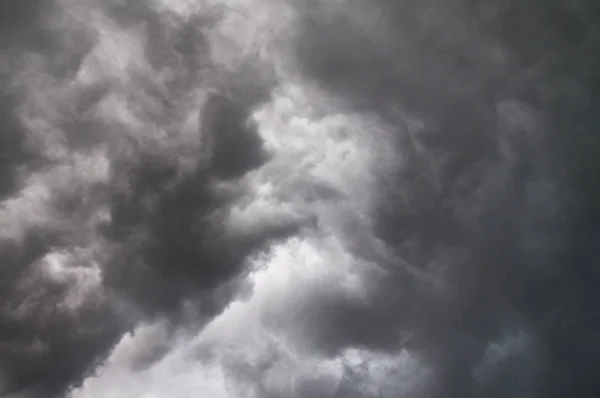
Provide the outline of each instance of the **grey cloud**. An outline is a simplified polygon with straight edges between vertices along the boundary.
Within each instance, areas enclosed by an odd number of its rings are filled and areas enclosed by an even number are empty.
[[[349,349],[365,349],[375,356],[404,350],[428,368],[422,385],[403,390],[402,359],[390,359],[387,371],[370,369],[375,359],[348,366],[339,385],[327,376],[297,377],[295,386],[277,389],[265,381],[270,370],[283,368],[276,358],[262,365],[231,363],[233,378],[250,384],[260,396],[332,397],[411,396],[419,397],[596,396],[599,390],[595,375],[598,363],[595,259],[597,255],[596,111],[597,99],[597,6],[586,1],[466,1],[450,4],[439,1],[380,1],[367,3],[352,0],[337,2],[302,1],[291,5],[301,16],[293,48],[299,73],[362,115],[375,114],[385,125],[399,161],[377,177],[373,225],[354,224],[340,236],[353,259],[370,264],[356,272],[362,283],[362,295],[354,295],[329,280],[287,293],[266,326],[289,333],[300,348],[319,358],[337,358]],[[140,321],[168,320],[172,329],[133,360],[136,372],[160,362],[171,348],[171,330],[192,325],[200,330],[245,288],[255,255],[270,244],[331,222],[316,214],[309,224],[272,218],[246,230],[229,230],[226,217],[248,188],[246,178],[271,160],[251,113],[271,98],[275,72],[253,60],[228,70],[212,63],[209,31],[218,25],[220,11],[207,10],[188,20],[141,1],[103,2],[92,19],[85,8],[62,10],[63,3],[24,2],[14,9],[0,5],[1,26],[2,67],[0,161],[0,271],[0,395],[42,397],[61,396],[96,370],[122,336]],[[343,196],[315,189],[315,200],[343,201]],[[85,284],[69,271],[83,278],[98,272],[100,281],[82,293]],[[79,171],[103,160],[108,164],[108,173]],[[406,374],[419,374],[407,365]]]
[[[220,178],[234,178],[258,166],[266,160],[266,154],[262,147],[261,139],[255,130],[249,125],[248,114],[244,114],[239,104],[236,104],[224,97],[216,95],[211,95],[208,100],[202,113],[202,132],[208,136],[207,141],[211,148],[211,158],[210,163],[211,173]]]
[[[382,312],[404,314],[407,301],[419,303],[420,313],[399,324],[387,317],[369,318],[375,311],[350,303],[360,317],[327,316],[320,327],[343,341],[341,330],[357,331],[366,320],[378,340],[362,336],[357,342],[375,347],[394,331],[417,329],[417,339],[407,346],[418,352],[431,352],[441,389],[426,396],[506,396],[508,381],[498,381],[484,393],[475,391],[470,373],[484,355],[485,342],[495,339],[506,324],[502,314],[514,312],[528,321],[548,363],[545,371],[530,375],[542,388],[525,396],[568,396],[567,389],[592,397],[598,389],[590,376],[597,363],[592,358],[597,343],[587,332],[596,316],[586,303],[597,302],[591,284],[596,274],[590,265],[595,257],[588,235],[596,213],[587,198],[595,197],[595,188],[584,188],[580,166],[584,160],[577,155],[595,127],[588,109],[596,101],[595,76],[583,71],[598,62],[593,54],[596,11],[586,2],[463,2],[451,5],[440,2],[381,1],[367,6],[349,0],[336,6],[306,1],[299,6],[306,16],[296,48],[300,69],[355,108],[375,112],[395,124],[400,162],[395,176],[382,180],[382,188],[390,192],[380,208],[378,232],[397,256],[442,279],[445,288],[440,291],[401,275],[402,282],[372,294],[383,297],[407,284],[408,297],[398,302],[381,300]],[[579,363],[578,370],[570,370],[560,357]],[[457,261],[449,259],[456,252],[467,254]],[[570,325],[562,328],[556,324],[562,318]],[[342,314],[344,304],[332,306]],[[569,306],[570,316],[558,309]],[[415,132],[415,118],[422,126]],[[460,345],[466,338],[474,343]],[[568,349],[571,339],[579,340]]]
[[[2,104],[1,184],[2,210],[0,253],[2,279],[0,325],[0,370],[4,376],[0,394],[23,394],[38,397],[61,396],[94,372],[122,335],[140,320],[168,317],[174,323],[182,321],[187,301],[195,301],[195,317],[206,319],[219,312],[237,292],[249,255],[268,242],[288,236],[300,227],[294,223],[268,223],[250,236],[239,236],[220,226],[220,214],[235,197],[220,192],[219,183],[236,184],[236,180],[266,160],[258,135],[247,121],[250,109],[262,100],[251,94],[240,99],[222,97],[208,116],[199,109],[203,106],[193,91],[205,83],[205,89],[235,89],[235,80],[205,81],[204,72],[212,67],[204,30],[216,25],[214,20],[200,17],[187,22],[159,14],[151,7],[135,1],[108,9],[100,3],[94,14],[86,15],[88,5],[23,3],[13,11],[2,5],[2,16],[20,24],[2,24],[3,46],[10,49],[2,62],[15,55],[15,66],[3,69]],[[128,29],[137,25],[145,29],[122,34],[142,48],[144,66],[154,70],[135,70],[136,64],[122,66],[131,70],[119,71],[132,81],[116,83],[111,70],[94,69],[103,49],[97,46],[114,32],[101,29]],[[82,292],[83,281],[53,279],[54,272],[99,273],[100,282],[89,292]],[[93,182],[87,180],[101,166],[78,161],[102,155],[108,169],[106,179]],[[54,270],[48,261],[59,252],[96,251],[93,259],[67,256],[58,260],[61,271]],[[202,161],[200,147],[206,138],[213,143],[209,163]],[[194,112],[203,120],[191,131],[183,126]],[[63,303],[80,293],[84,303],[73,307]],[[172,141],[151,140],[157,131],[172,137]],[[165,353],[161,350],[141,361],[151,363]],[[172,75],[168,80],[154,79],[160,73]]]

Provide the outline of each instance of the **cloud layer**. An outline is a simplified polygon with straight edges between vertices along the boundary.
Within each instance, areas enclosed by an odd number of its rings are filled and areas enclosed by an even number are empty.
[[[2,130],[0,147],[0,397],[261,397],[361,398],[378,397],[595,397],[600,389],[594,374],[598,366],[596,269],[597,186],[595,182],[597,78],[597,6],[585,1],[394,1],[331,1],[53,0],[0,6],[0,61]]]

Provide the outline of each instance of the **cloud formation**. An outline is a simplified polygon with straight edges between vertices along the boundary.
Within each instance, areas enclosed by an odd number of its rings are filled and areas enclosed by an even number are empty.
[[[217,1],[57,0],[49,2],[22,1],[13,7],[0,6],[0,59],[2,132],[0,139],[0,392],[1,397],[313,397],[589,397],[597,396],[596,273],[597,185],[595,181],[597,77],[597,7],[587,1],[418,1]]]

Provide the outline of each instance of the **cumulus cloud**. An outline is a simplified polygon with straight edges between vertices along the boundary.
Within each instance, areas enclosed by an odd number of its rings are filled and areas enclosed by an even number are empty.
[[[0,142],[0,396],[13,397],[358,397],[537,397],[596,396],[597,340],[595,249],[597,185],[595,181],[597,76],[595,11],[588,2],[395,1],[320,1],[59,0],[0,6],[0,59],[2,132]]]

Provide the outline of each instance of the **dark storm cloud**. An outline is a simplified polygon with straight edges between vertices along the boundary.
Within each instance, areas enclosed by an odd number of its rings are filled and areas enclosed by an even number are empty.
[[[596,181],[598,77],[598,7],[592,2],[533,1],[379,1],[367,3],[353,0],[344,2],[294,2],[303,17],[294,50],[300,71],[354,108],[377,114],[391,127],[399,160],[397,167],[381,177],[375,231],[387,251],[370,253],[377,241],[359,228],[349,233],[355,254],[378,264],[382,269],[363,273],[366,297],[354,298],[329,285],[297,293],[294,309],[274,321],[292,324],[292,334],[318,353],[332,357],[349,348],[364,348],[383,355],[405,349],[430,367],[434,375],[415,397],[536,397],[597,396],[600,351],[597,284],[598,186]],[[0,7],[1,86],[0,195],[0,395],[45,397],[59,396],[93,372],[123,334],[139,321],[166,318],[176,325],[202,324],[223,309],[240,289],[252,255],[269,243],[296,234],[304,225],[272,219],[248,231],[230,231],[226,225],[227,214],[247,189],[237,181],[269,160],[256,127],[248,120],[253,109],[269,98],[272,84],[264,69],[251,63],[225,71],[212,64],[207,28],[214,26],[217,13],[188,19],[160,13],[143,1],[107,2],[98,7],[113,25],[146,38],[138,43],[142,67],[133,71],[108,71],[112,64],[98,64],[114,76],[70,86],[105,35],[49,2],[24,1]],[[336,397],[397,396],[396,389],[382,390],[368,370],[349,365]],[[239,373],[264,396],[282,396],[261,381],[266,371],[278,366],[276,358],[263,365],[244,364]],[[295,387],[297,396],[331,397],[331,382],[308,377]],[[165,345],[143,351],[136,366],[142,369],[169,351],[168,340]],[[208,81],[213,93],[197,102],[192,91]],[[135,60],[135,45],[125,48]]]
[[[115,195],[113,211],[114,218],[110,230],[117,242],[124,236],[130,236],[131,241],[123,246],[124,256],[115,258],[116,263],[108,268],[106,275],[108,286],[121,286],[126,294],[142,295],[138,298],[153,311],[167,309],[178,305],[186,295],[219,285],[235,277],[244,267],[246,256],[271,239],[282,238],[296,231],[300,226],[293,224],[274,224],[247,236],[232,235],[220,225],[224,216],[218,214],[237,198],[234,194],[218,188],[219,180],[239,177],[261,162],[262,148],[255,132],[245,126],[245,120],[227,99],[214,97],[206,104],[210,115],[203,111],[202,132],[206,134],[208,153],[206,162],[199,162],[198,169],[178,180],[176,166],[155,158],[148,158],[139,163],[124,197]],[[140,207],[139,203],[150,203],[146,209]]]
[[[36,33],[37,28],[36,25],[39,21],[44,10],[52,6],[52,1],[47,2],[36,0],[27,0],[19,2],[5,2],[0,7],[0,23],[2,27],[0,30],[1,37],[0,42],[3,47],[10,47],[16,44],[22,44],[24,40],[27,41],[32,33]]]
[[[3,198],[16,188],[18,178],[15,167],[35,157],[25,146],[25,139],[24,128],[16,116],[16,109],[18,105],[19,94],[10,84],[12,75],[22,66],[18,56],[18,49],[26,48],[32,45],[28,37],[32,33],[39,33],[40,29],[37,25],[43,8],[43,2],[34,0],[15,3],[3,3],[0,7],[0,48],[4,54],[0,71],[0,88],[1,92],[0,107],[2,127],[2,133],[0,137],[0,198]]]
[[[211,174],[223,179],[227,179],[239,177],[245,172],[260,165],[266,158],[266,154],[263,149],[261,139],[256,131],[249,125],[248,116],[241,107],[221,95],[211,95],[208,100],[202,112],[202,130],[206,135],[211,154],[210,164]]]
[[[66,385],[75,382],[93,370],[94,360],[101,357],[117,340],[122,326],[115,320],[115,315],[107,303],[92,304],[87,308],[78,308],[78,314],[71,314],[56,307],[60,302],[62,290],[69,287],[40,282],[24,289],[20,288],[5,289],[3,293],[2,338],[1,352],[3,377],[3,393],[34,387],[41,395],[50,397],[62,392]]]
[[[524,396],[595,396],[600,388],[592,375],[598,367],[598,343],[591,331],[598,328],[596,312],[598,273],[595,268],[597,211],[595,183],[591,182],[598,145],[594,132],[599,118],[591,111],[598,106],[597,44],[598,9],[590,2],[527,1],[515,2],[474,1],[449,4],[443,2],[381,1],[366,6],[349,0],[337,8],[304,1],[305,27],[300,29],[296,51],[301,70],[344,99],[350,106],[372,111],[396,123],[401,167],[381,185],[389,190],[379,213],[378,233],[398,256],[442,280],[442,290],[400,276],[405,281],[372,293],[380,311],[350,303],[351,311],[343,311],[344,304],[334,304],[336,317],[321,317],[320,328],[340,344],[365,344],[375,347],[404,330],[416,332],[408,348],[426,354],[435,368],[439,385],[424,395],[437,397],[520,396],[505,389],[525,374],[491,377],[485,387],[475,387],[472,372],[483,359],[486,346],[499,339],[505,329],[526,327],[535,337],[536,346],[545,363],[534,365],[543,370],[531,374],[533,387]],[[404,300],[379,300],[395,288],[410,292]],[[392,316],[374,317],[374,313],[396,313],[400,323]],[[350,340],[338,331],[353,331],[356,337]],[[362,324],[371,332],[360,334]],[[410,303],[418,303],[418,309],[410,309]]]
[[[79,88],[73,81],[102,37],[49,3],[26,1],[14,9],[6,5],[0,6],[3,36],[1,46],[11,49],[2,60],[0,168],[1,221],[0,228],[1,297],[0,326],[0,395],[12,393],[45,398],[61,395],[93,372],[121,336],[139,320],[164,316],[173,320],[185,315],[185,302],[194,301],[195,320],[208,318],[228,303],[241,279],[248,255],[268,242],[296,232],[300,225],[275,221],[252,233],[230,232],[222,224],[228,206],[240,196],[234,182],[267,159],[254,126],[247,121],[251,109],[264,99],[269,87],[257,83],[261,78],[240,89],[238,82],[252,77],[223,75],[214,90],[226,89],[231,96],[213,96],[202,109],[190,110],[201,118],[186,131],[180,108],[189,109],[190,91],[201,85],[204,71],[211,68],[208,43],[201,28],[216,23],[209,17],[185,21],[163,16],[139,2],[129,2],[126,6],[102,7],[124,29],[142,23],[148,39],[143,50],[144,62],[156,72],[174,71],[171,79],[159,84],[142,75],[120,85],[105,79]],[[110,95],[132,89],[128,99],[145,130],[140,134],[107,118],[101,107],[112,102]],[[147,143],[153,123],[192,145],[176,143],[163,151]],[[48,103],[36,99],[47,86],[34,86],[39,82],[55,83],[57,88],[74,87],[75,96],[64,98],[50,90]],[[107,161],[109,178],[91,183],[83,168],[89,159],[91,170],[99,171]],[[29,129],[38,125],[22,116],[32,103],[40,105],[31,114],[32,120],[43,120],[42,135]],[[79,292],[85,285],[76,274],[93,279],[91,293]],[[105,205],[110,217],[97,221],[94,214],[101,214]],[[81,293],[84,301],[72,304],[73,297]],[[42,60],[39,64],[27,64],[32,59]],[[57,263],[60,277],[52,274]],[[32,53],[40,58],[25,58]]]
[[[14,100],[9,90],[3,90],[3,100],[0,104],[0,109],[3,115],[2,120],[3,133],[0,139],[1,140],[0,175],[0,197],[4,198],[9,194],[16,189],[18,182],[18,175],[15,166],[24,163],[34,154],[29,154],[25,146],[23,128],[18,121],[14,117]]]

